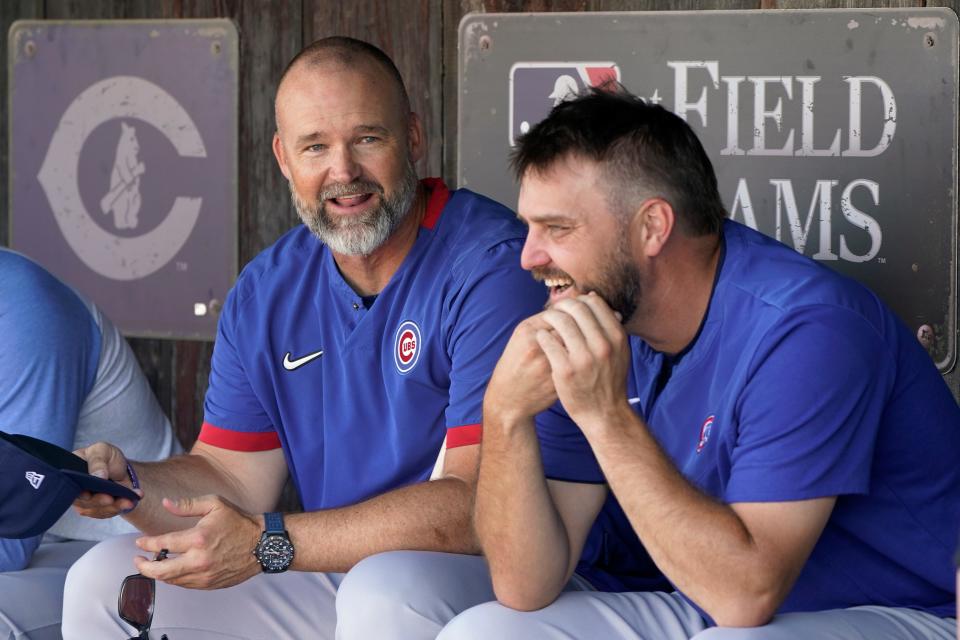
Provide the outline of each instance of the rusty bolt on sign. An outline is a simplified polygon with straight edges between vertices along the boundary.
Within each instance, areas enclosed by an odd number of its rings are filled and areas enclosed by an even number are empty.
[[[919,327],[917,331],[917,337],[922,346],[929,351],[933,348],[935,335],[933,328],[929,325],[926,324]]]
[[[479,38],[479,46],[481,50],[485,51],[489,50],[492,46],[492,38],[488,35],[484,35]]]

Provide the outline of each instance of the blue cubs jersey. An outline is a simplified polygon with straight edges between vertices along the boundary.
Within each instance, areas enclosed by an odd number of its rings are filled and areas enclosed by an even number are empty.
[[[905,325],[870,291],[745,226],[727,220],[723,233],[723,253],[710,304],[697,337],[684,352],[673,357],[656,352],[640,339],[631,337],[632,365],[627,387],[636,409],[680,472],[703,492],[726,503],[794,501],[838,495],[832,515],[794,587],[778,611],[811,611],[871,604],[917,608],[942,616],[956,615],[951,553],[960,513],[960,409],[929,357]],[[591,535],[592,553],[578,571],[605,588],[639,590],[645,583],[631,576],[648,577],[649,559],[618,506],[607,504]],[[552,478],[583,482],[603,482],[603,474],[580,431],[556,409],[537,417],[546,475]]]
[[[281,447],[306,511],[353,504],[396,487],[427,480],[446,436],[448,447],[479,443],[482,397],[489,377],[516,323],[542,308],[547,291],[519,267],[525,230],[510,209],[463,189],[451,194],[439,180],[427,180],[431,195],[416,241],[393,277],[368,308],[342,277],[328,248],[302,226],[292,230],[246,266],[229,294],[218,327],[200,440],[215,446],[239,450],[263,450]]]

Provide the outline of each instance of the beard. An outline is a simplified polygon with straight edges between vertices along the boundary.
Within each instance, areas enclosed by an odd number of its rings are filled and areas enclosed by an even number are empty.
[[[621,315],[621,324],[626,324],[633,316],[637,309],[642,296],[641,274],[630,255],[627,229],[621,229],[617,246],[610,261],[603,265],[600,274],[594,281],[579,283],[564,271],[556,269],[533,269],[531,273],[536,280],[543,280],[549,278],[567,279],[573,282],[571,286],[584,295],[592,291],[604,299],[610,308]]]
[[[639,270],[627,251],[622,245],[618,250],[618,254],[603,275],[599,284],[592,289],[605,300],[610,307],[621,315],[623,325],[627,323],[635,313],[642,297],[642,290],[640,274]]]
[[[408,157],[401,180],[392,196],[386,197],[383,186],[375,181],[359,180],[349,183],[336,183],[323,188],[315,204],[309,203],[298,195],[292,181],[288,181],[292,201],[301,220],[319,240],[336,253],[355,256],[368,256],[381,246],[391,235],[411,211],[418,184],[417,174],[412,162]],[[339,218],[330,215],[326,208],[327,199],[370,193],[378,195],[379,206],[357,216]]]

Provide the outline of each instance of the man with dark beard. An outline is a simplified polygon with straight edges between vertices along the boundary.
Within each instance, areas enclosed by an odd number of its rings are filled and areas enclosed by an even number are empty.
[[[191,453],[162,464],[130,463],[119,449],[102,443],[80,451],[92,472],[139,488],[144,498],[125,517],[147,535],[115,539],[99,545],[77,563],[68,577],[63,632],[66,638],[118,637],[123,626],[110,605],[135,553],[168,550],[171,557],[160,563],[136,557],[136,570],[157,580],[154,636],[270,638],[333,638],[336,619],[334,599],[344,572],[370,553],[394,549],[430,549],[463,553],[479,551],[469,523],[477,465],[483,392],[497,358],[519,320],[541,309],[546,295],[518,264],[525,230],[509,209],[465,190],[450,192],[439,179],[418,180],[413,166],[425,150],[424,134],[394,64],[378,48],[349,38],[326,38],[307,47],[289,65],[277,89],[274,152],[304,226],[295,229],[247,265],[227,299],[219,324],[201,433]],[[99,494],[76,503],[82,514],[109,518],[130,505]],[[305,513],[284,515],[272,511],[288,474],[298,487]],[[444,441],[447,447],[437,480],[428,481]]]
[[[498,364],[484,398],[484,433],[474,521],[488,567],[469,558],[395,552],[367,558],[349,579],[388,563],[397,576],[428,560],[432,572],[412,596],[381,585],[378,610],[394,631],[378,638],[481,640],[492,638],[677,640],[952,639],[956,613],[951,553],[960,510],[960,409],[929,356],[904,324],[873,293],[756,231],[725,218],[712,166],[694,133],[681,118],[624,92],[597,91],[559,105],[518,142],[513,162],[521,183],[518,214],[530,226],[521,261],[550,288],[549,308],[519,325]],[[462,584],[483,585],[500,600],[471,607],[441,628],[464,604]],[[649,557],[670,583],[654,587],[643,569]],[[568,417],[544,411],[558,400]],[[349,601],[357,590],[351,581],[340,594]],[[444,563],[452,577],[443,582],[435,577]]]

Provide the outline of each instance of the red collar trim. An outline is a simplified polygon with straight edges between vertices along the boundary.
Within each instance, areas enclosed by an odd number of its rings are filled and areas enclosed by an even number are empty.
[[[445,206],[450,197],[450,192],[441,178],[424,178],[421,182],[430,192],[426,208],[426,212],[422,221],[421,226],[429,230],[433,229],[438,221]]]

